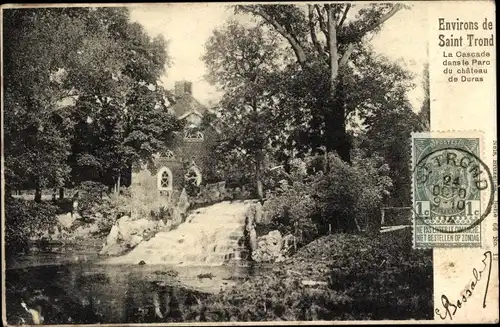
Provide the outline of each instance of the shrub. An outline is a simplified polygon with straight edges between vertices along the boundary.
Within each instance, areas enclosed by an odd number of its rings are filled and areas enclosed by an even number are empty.
[[[296,181],[291,185],[284,183],[273,192],[268,192],[263,208],[268,218],[272,229],[278,229],[284,235],[292,233],[298,238],[298,246],[304,245],[314,239],[318,236],[317,219],[317,209],[316,204],[310,195],[311,191],[304,182]]]
[[[335,154],[329,157],[328,173],[324,175],[320,174],[316,175],[311,185],[312,195],[316,201],[322,218],[323,228],[330,223],[333,230],[351,231],[372,225],[378,225],[380,218],[379,211],[384,195],[393,183],[388,175],[388,167],[381,157],[363,158],[360,153],[354,153],[352,166],[343,161]]]
[[[100,232],[104,233],[108,233],[117,220],[123,216],[130,215],[130,195],[126,189],[122,189],[119,193],[111,193],[106,197],[94,204],[89,212],[93,218],[97,220],[98,228]]]
[[[92,219],[95,214],[94,208],[99,205],[103,203],[103,195],[107,188],[106,186],[100,183],[92,181],[86,181],[81,184],[78,189],[78,193],[79,195],[78,199],[79,205],[78,209],[81,215],[85,219]]]
[[[391,185],[391,180],[388,176],[388,168],[381,157],[364,157],[358,152],[353,155],[353,161],[351,165],[343,161],[335,154],[329,155],[327,175],[323,173],[324,161],[319,157],[308,157],[303,160],[295,159],[289,163],[290,173],[280,172],[277,176],[284,177],[273,190],[267,192],[264,208],[270,224],[261,230],[278,229],[283,234],[293,233],[297,237],[299,246],[307,243],[330,230],[335,231],[355,231],[370,226],[379,228],[380,216],[379,210],[382,203],[383,195]]]
[[[14,253],[25,250],[31,237],[41,236],[38,234],[44,230],[48,230],[52,228],[57,224],[56,215],[58,208],[50,203],[38,203],[28,200],[15,199],[11,197],[5,197],[5,241],[7,253]]]

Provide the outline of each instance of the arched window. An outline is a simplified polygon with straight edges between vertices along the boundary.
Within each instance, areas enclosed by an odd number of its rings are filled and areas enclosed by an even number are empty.
[[[163,167],[158,171],[157,176],[157,184],[158,190],[163,191],[169,191],[173,189],[173,187],[172,183],[173,177],[172,173],[170,169],[166,167]]]

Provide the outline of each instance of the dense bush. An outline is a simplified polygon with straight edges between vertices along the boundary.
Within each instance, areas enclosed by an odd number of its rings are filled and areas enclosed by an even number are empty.
[[[13,252],[24,251],[31,237],[39,237],[40,232],[44,230],[48,230],[52,228],[57,224],[56,215],[58,208],[51,204],[43,202],[39,203],[28,200],[15,199],[11,197],[5,197],[5,239],[6,249],[8,253]]]
[[[371,225],[377,226],[381,220],[379,212],[384,195],[393,183],[388,175],[389,169],[382,157],[363,157],[361,153],[354,153],[352,165],[347,164],[336,155],[329,156],[328,173],[323,176],[318,176],[313,182],[312,190],[314,191],[313,196],[320,208],[322,220],[325,224],[331,224],[333,230],[348,231],[363,229]]]
[[[92,181],[86,181],[79,186],[77,191],[79,204],[78,209],[79,212],[84,219],[88,219],[93,217],[95,213],[95,207],[103,203],[103,195],[107,188],[106,186],[100,183]]]
[[[267,212],[267,216],[270,221],[270,229],[278,229],[284,235],[292,233],[297,237],[298,246],[304,245],[313,240],[319,235],[317,216],[318,209],[315,202],[311,196],[311,190],[307,184],[296,180],[292,185],[284,183],[273,192],[269,192],[266,197],[266,201],[263,208]]]
[[[321,158],[315,157],[306,158],[302,160],[296,159],[290,162],[290,174],[281,173],[282,179],[275,188],[267,193],[264,208],[270,221],[270,225],[284,233],[293,233],[302,240],[304,244],[329,231],[354,231],[364,229],[370,226],[375,226],[377,230],[380,219],[379,212],[383,197],[392,184],[388,175],[388,168],[380,157],[363,157],[361,153],[354,153],[352,165],[343,162],[337,155],[330,155],[328,162],[328,173],[324,174]]]

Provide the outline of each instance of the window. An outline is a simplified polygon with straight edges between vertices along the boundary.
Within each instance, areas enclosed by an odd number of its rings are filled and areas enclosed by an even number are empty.
[[[171,150],[167,150],[166,152],[165,150],[164,157],[167,159],[175,160],[173,159],[175,159],[175,155],[174,154]]]
[[[184,136],[184,140],[189,141],[202,141],[204,140],[204,136],[202,132],[199,131],[189,130],[187,131],[186,131]]]
[[[160,191],[168,190],[172,190],[172,173],[170,169],[166,167],[162,167],[164,168],[160,169],[157,175],[157,186]]]

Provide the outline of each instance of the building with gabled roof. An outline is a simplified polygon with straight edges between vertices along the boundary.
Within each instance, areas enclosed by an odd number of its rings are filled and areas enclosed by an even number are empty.
[[[140,192],[149,196],[160,195],[169,195],[175,190],[182,190],[186,183],[186,179],[193,179],[198,186],[212,178],[215,165],[213,157],[210,152],[212,147],[218,138],[218,129],[214,123],[207,127],[202,125],[204,115],[208,113],[214,113],[213,109],[208,108],[195,99],[192,93],[192,83],[188,81],[177,81],[174,86],[172,102],[168,109],[171,114],[186,122],[184,131],[176,134],[175,145],[171,148],[155,155],[151,163],[136,163],[132,169],[131,186],[132,192]]]

